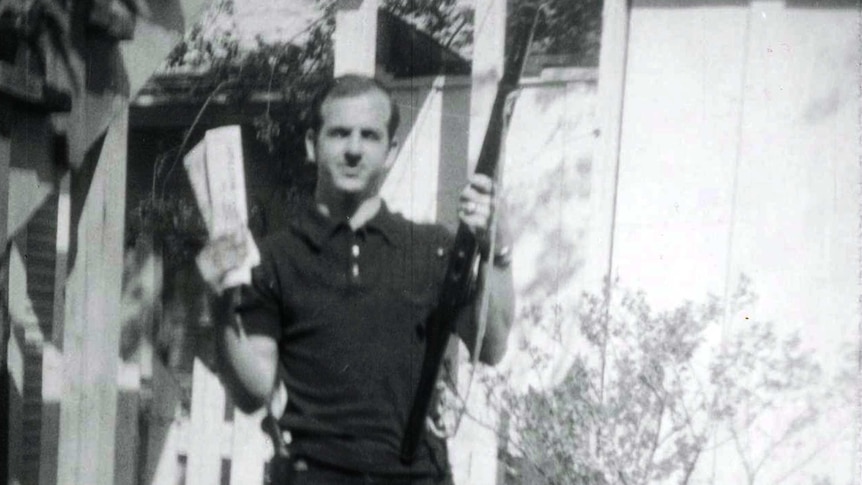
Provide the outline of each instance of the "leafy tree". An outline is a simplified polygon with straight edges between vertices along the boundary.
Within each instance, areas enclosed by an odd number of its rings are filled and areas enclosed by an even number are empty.
[[[616,283],[603,295],[584,295],[577,318],[584,344],[565,379],[550,390],[534,389],[521,393],[511,389],[512,375],[488,370],[483,378],[492,403],[502,414],[500,457],[508,471],[509,483],[598,485],[603,484],[643,485],[655,483],[689,483],[696,467],[714,446],[727,445],[736,452],[747,485],[762,483],[767,467],[775,474],[791,475],[805,464],[800,462],[783,469],[776,457],[786,451],[802,451],[813,457],[825,448],[806,442],[806,432],[823,417],[823,372],[795,332],[783,337],[772,323],[739,318],[745,324],[736,329],[722,329],[723,305],[719,299],[711,296],[699,303],[687,302],[669,311],[655,311],[648,303],[645,293],[624,289]],[[745,278],[731,301],[732,315],[745,316],[757,299]],[[547,364],[547,350],[529,345],[525,348],[537,370]],[[532,309],[524,324],[542,319]]]
[[[235,30],[237,25],[233,22],[234,6],[233,0],[215,0],[211,6],[202,16],[201,20],[192,25],[185,35],[183,40],[170,52],[162,69],[169,70],[180,67],[184,67],[188,70],[203,69],[212,69],[220,64],[232,61],[238,55],[239,45]]]
[[[525,11],[519,8],[526,5],[539,5],[545,13],[539,17],[533,48],[534,53],[565,56],[574,64],[580,66],[597,66],[598,62],[601,28],[602,0],[509,0],[510,23],[525,21]],[[450,0],[386,0],[384,5],[395,14],[407,19],[428,33],[443,45],[468,55],[472,46],[474,27],[477,21],[472,4]]]
[[[465,54],[469,53],[472,42],[474,11],[471,5],[466,5],[456,0],[385,0],[383,3],[384,7],[396,15],[408,21],[429,34],[443,46]]]
[[[545,12],[537,26],[534,49],[542,53],[556,55],[566,55],[571,57],[576,65],[593,67],[598,65],[601,32],[602,8],[603,0],[584,0],[580,1],[562,0],[545,0],[540,2]]]

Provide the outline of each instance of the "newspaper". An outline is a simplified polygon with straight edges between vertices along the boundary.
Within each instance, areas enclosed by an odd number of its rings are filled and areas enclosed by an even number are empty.
[[[260,255],[248,228],[248,219],[240,126],[232,125],[208,130],[201,142],[188,152],[184,159],[184,165],[209,234],[209,242],[196,259],[197,265],[204,279],[219,293],[228,288],[250,283],[252,268],[260,262]]]

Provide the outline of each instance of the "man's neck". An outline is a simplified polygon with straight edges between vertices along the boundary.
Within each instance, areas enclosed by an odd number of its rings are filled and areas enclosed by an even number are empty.
[[[379,195],[357,200],[346,198],[342,198],[334,200],[329,200],[318,195],[315,199],[317,210],[335,220],[342,221],[346,221],[352,230],[362,227],[378,213],[382,205],[382,200]]]

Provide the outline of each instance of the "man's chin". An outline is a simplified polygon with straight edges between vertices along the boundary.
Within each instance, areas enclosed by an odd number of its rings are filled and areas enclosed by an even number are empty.
[[[345,181],[341,181],[335,185],[338,191],[346,195],[361,196],[369,191],[368,185],[358,180],[349,180]]]

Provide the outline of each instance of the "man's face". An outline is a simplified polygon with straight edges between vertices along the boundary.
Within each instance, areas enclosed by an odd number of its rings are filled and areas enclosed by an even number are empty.
[[[309,131],[306,137],[306,146],[309,155],[318,165],[318,189],[328,194],[366,198],[376,195],[393,161],[394,141],[389,139],[386,127],[390,117],[390,106],[386,95],[378,91],[370,91],[351,97],[329,98],[321,106],[322,123],[318,133]]]

